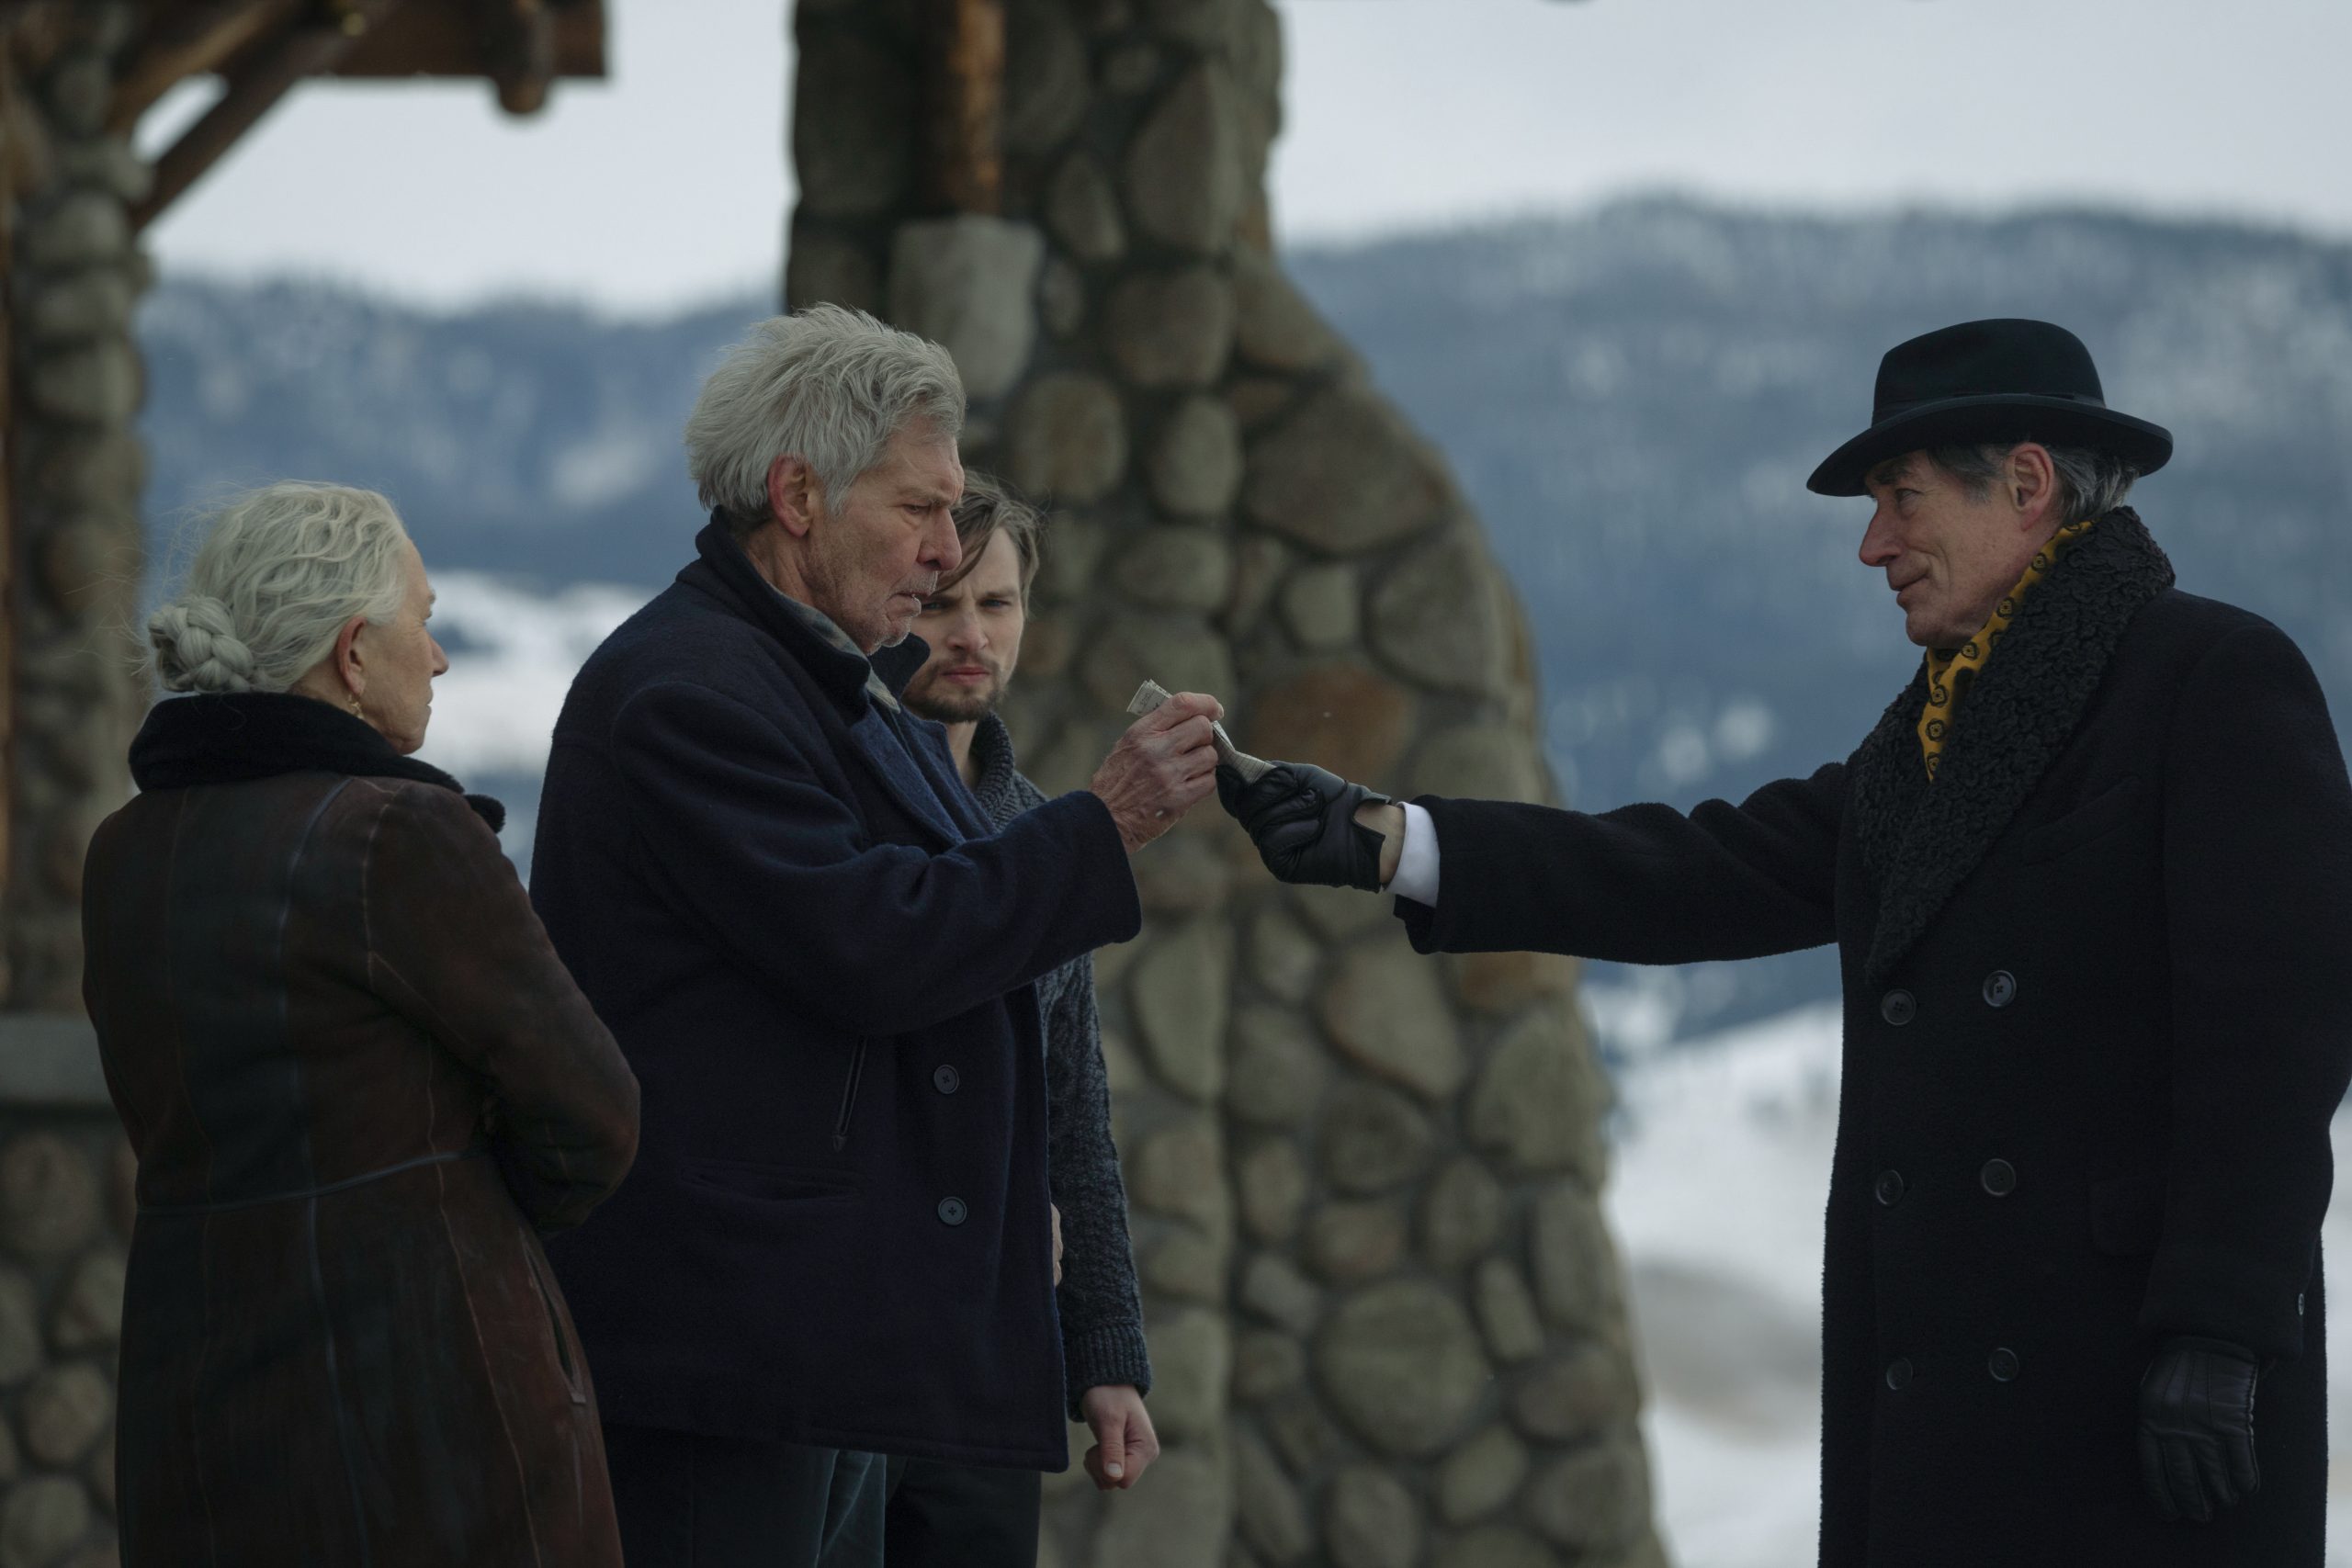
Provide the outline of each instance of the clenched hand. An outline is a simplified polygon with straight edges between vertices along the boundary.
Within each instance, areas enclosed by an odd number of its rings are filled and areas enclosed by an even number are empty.
[[[1097,1441],[1083,1457],[1082,1465],[1100,1491],[1131,1488],[1159,1452],[1160,1445],[1138,1389],[1132,1385],[1100,1385],[1084,1392],[1080,1407]]]
[[[1223,717],[1223,706],[1213,696],[1182,692],[1139,719],[1121,738],[1092,779],[1091,788],[1111,810],[1125,847],[1131,854],[1163,833],[1214,788],[1217,758],[1211,722]]]

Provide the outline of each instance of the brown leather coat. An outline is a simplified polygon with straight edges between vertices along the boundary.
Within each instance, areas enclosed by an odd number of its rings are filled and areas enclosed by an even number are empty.
[[[299,771],[243,782],[153,790],[101,826],[87,861],[85,994],[111,1090],[141,1163],[122,1336],[117,1457],[123,1562],[130,1568],[286,1564],[617,1566],[620,1555],[592,1385],[536,1232],[575,1223],[619,1182],[635,1153],[638,1087],[616,1047],[551,950],[492,832],[454,789],[396,778]]]

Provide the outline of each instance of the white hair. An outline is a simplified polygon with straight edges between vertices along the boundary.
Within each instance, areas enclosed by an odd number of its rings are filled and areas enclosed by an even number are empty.
[[[2047,446],[2058,489],[2058,510],[2061,525],[2102,517],[2124,503],[2139,476],[2139,469],[2114,454],[2076,446]],[[1934,462],[1962,482],[1971,495],[1982,499],[2000,473],[2004,463],[2021,442],[1936,447],[1928,454]]]
[[[285,692],[330,653],[343,626],[355,615],[380,624],[399,613],[406,598],[402,567],[409,537],[390,501],[375,491],[323,483],[284,480],[232,496],[211,511],[179,594],[152,614],[147,627],[155,674],[169,692]]]
[[[735,528],[745,532],[769,518],[767,475],[775,457],[795,455],[809,463],[823,494],[836,502],[877,461],[893,435],[912,424],[927,424],[940,440],[954,441],[963,428],[967,400],[953,359],[942,346],[839,305],[820,304],[759,322],[729,350],[706,382],[684,429],[689,468],[704,505],[722,511]]]

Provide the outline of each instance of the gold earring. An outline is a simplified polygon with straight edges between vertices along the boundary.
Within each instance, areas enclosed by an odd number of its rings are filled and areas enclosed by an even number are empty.
[[[349,694],[350,713],[356,717],[364,717],[361,701],[356,693]]]

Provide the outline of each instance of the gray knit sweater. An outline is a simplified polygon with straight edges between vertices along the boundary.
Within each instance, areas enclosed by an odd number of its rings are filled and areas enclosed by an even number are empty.
[[[1079,1397],[1091,1387],[1127,1383],[1148,1393],[1151,1381],[1117,1151],[1114,1142],[1091,955],[1082,955],[1036,982],[1044,1024],[1049,1104],[1049,1182],[1053,1201],[1060,1212],[1066,1250],[1058,1298],[1068,1387],[1074,1416]],[[979,720],[972,742],[974,794],[998,829],[1046,798],[1017,768],[1009,731],[992,713]]]

